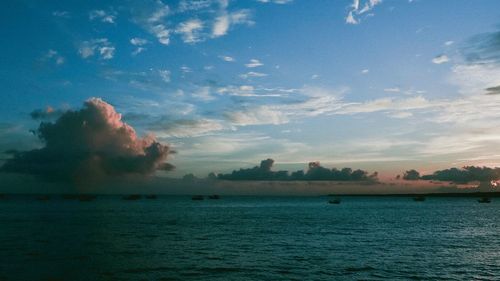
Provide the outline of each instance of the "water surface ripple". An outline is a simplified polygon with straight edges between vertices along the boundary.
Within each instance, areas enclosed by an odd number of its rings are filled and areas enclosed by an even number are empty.
[[[415,202],[409,197],[344,197],[339,205],[327,204],[327,197],[225,197],[220,200],[193,201],[188,197],[160,196],[155,200],[126,201],[114,196],[101,196],[93,202],[81,202],[53,196],[50,201],[38,201],[30,196],[12,196],[0,202],[0,280],[388,280],[500,280],[500,200],[494,200],[489,204],[479,204],[474,198],[429,198],[424,202]]]

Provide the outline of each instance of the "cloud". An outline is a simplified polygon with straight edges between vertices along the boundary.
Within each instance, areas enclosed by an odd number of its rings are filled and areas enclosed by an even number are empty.
[[[473,166],[466,166],[461,169],[456,168],[452,168],[448,169],[435,171],[433,174],[420,176],[420,178],[426,180],[430,180],[447,181],[457,183],[468,183],[476,181],[483,182],[488,182],[500,179],[500,168],[479,167]]]
[[[262,3],[266,3],[283,4],[287,4],[292,2],[294,0],[255,0],[258,2]]]
[[[249,63],[245,64],[245,66],[249,68],[253,68],[261,66],[263,66],[263,62],[262,64],[258,59],[251,59]]]
[[[218,37],[222,36],[226,34],[229,28],[230,24],[230,20],[228,15],[222,15],[218,17],[217,17],[214,24],[213,23],[212,36],[214,37]]]
[[[368,74],[369,73],[369,69],[364,69],[360,72],[363,74]]]
[[[276,125],[288,123],[289,121],[286,115],[282,112],[270,106],[260,106],[255,108],[245,110],[228,112],[225,115],[226,119],[235,125],[239,126],[258,125],[271,124]]]
[[[487,89],[492,89],[500,84],[500,66],[494,63],[490,64],[459,64],[452,67],[452,71],[448,79],[450,83],[459,87],[460,94],[467,96],[472,96],[491,92]]]
[[[431,108],[440,106],[445,104],[447,102],[442,102],[430,101],[422,96],[413,97],[404,99],[384,98],[376,99],[371,101],[367,101],[362,103],[347,103],[343,105],[339,110],[334,113],[339,114],[349,114],[368,113],[382,111],[386,111],[395,112],[403,110],[410,110]]]
[[[89,14],[89,18],[91,21],[94,20],[100,20],[101,22],[114,24],[115,22],[116,16],[116,12],[113,11],[107,12],[103,10],[92,10]]]
[[[360,0],[353,0],[352,4],[350,6],[351,9],[349,10],[348,14],[345,19],[345,22],[349,24],[359,24],[361,20],[360,19],[361,16],[371,11],[374,7],[382,2],[381,0],[368,0],[364,1],[364,5],[361,5]]]
[[[398,119],[402,119],[411,117],[414,115],[410,112],[404,111],[401,111],[397,112],[389,114],[390,117]]]
[[[45,144],[42,148],[14,153],[13,158],[8,159],[2,167],[1,171],[14,173],[29,174],[56,181],[80,181],[87,182],[93,179],[101,179],[109,176],[140,175],[144,176],[151,174],[156,170],[171,169],[171,165],[164,162],[171,151],[169,146],[161,144],[151,136],[139,138],[132,127],[122,121],[121,116],[111,105],[98,98],[91,98],[84,103],[84,107],[77,111],[67,111],[54,122],[42,122],[36,132],[38,137]]]
[[[219,58],[227,62],[233,62],[236,60],[232,57],[228,56],[221,56],[223,55],[219,56]]]
[[[176,32],[182,34],[182,38],[185,43],[193,44],[194,43],[202,41],[201,34],[199,33],[203,28],[204,26],[202,21],[198,19],[192,19],[187,21],[186,21],[179,24],[176,30]]]
[[[252,11],[248,9],[229,9],[229,1],[225,0],[181,0],[176,6],[173,4],[166,5],[160,0],[148,0],[147,4],[137,5],[132,9],[133,21],[147,31],[157,37],[158,41],[162,44],[169,45],[173,36],[179,35],[182,42],[189,44],[193,44],[207,40],[211,38],[217,38],[225,35],[237,25],[245,25],[249,26],[254,24],[252,17]],[[164,1],[166,4],[171,2]]]
[[[158,74],[162,80],[163,81],[166,83],[169,83],[171,81],[170,74],[171,76],[171,72],[168,70],[158,70]]]
[[[257,72],[249,71],[251,72],[248,72],[244,74],[238,75],[242,78],[245,79],[257,77],[263,77],[268,76],[268,74]]]
[[[57,52],[57,51],[51,49],[42,57],[42,61],[53,61],[55,64],[60,65],[64,64],[65,60],[66,59]]]
[[[213,0],[181,0],[179,3],[178,7],[178,11],[182,13],[183,12],[197,11],[205,9],[211,7],[213,3]]]
[[[186,66],[181,66],[180,68],[181,72],[185,74],[186,73],[191,73],[192,71],[190,67]]]
[[[449,60],[448,56],[447,56],[443,54],[444,55],[439,55],[432,59],[432,63],[437,64],[442,64],[448,62]]]
[[[313,117],[325,115],[350,115],[383,112],[386,116],[399,119],[412,117],[414,112],[419,112],[426,111],[440,113],[434,116],[434,120],[428,121],[439,122],[439,117],[445,115],[445,111],[449,111],[453,108],[458,110],[457,107],[460,102],[456,102],[448,100],[429,100],[421,96],[415,96],[407,98],[397,98],[389,97],[361,102],[353,102],[345,101],[342,97],[344,90],[336,91],[331,91],[318,88],[312,88],[308,87],[295,92],[293,96],[296,101],[278,104],[259,105],[254,107],[248,106],[240,110],[227,111],[224,116],[235,125],[254,125],[273,124],[275,125],[284,124],[294,120],[301,120],[306,117]],[[258,96],[255,89],[239,89],[232,87],[226,87],[218,89],[218,93],[241,96]],[[287,97],[280,94],[275,97]]]
[[[67,11],[53,11],[52,15],[56,17],[65,18],[70,18],[71,16],[69,12]]]
[[[466,45],[462,50],[462,52],[468,62],[477,64],[494,63],[496,64],[500,62],[500,31],[495,31],[481,34],[471,37],[468,41]]]
[[[131,54],[134,56],[135,56],[145,51],[146,49],[147,48],[139,47],[135,49]]]
[[[95,39],[87,41],[83,41],[80,45],[78,51],[81,57],[85,59],[92,57],[97,54],[101,59],[108,60],[114,58],[115,47],[109,42],[107,38],[102,38],[98,39]]]
[[[135,37],[131,39],[130,38],[130,43],[135,46],[143,46],[147,44],[148,44],[148,40],[141,38]]]
[[[265,89],[261,88],[257,89],[250,85],[242,85],[238,87],[230,85],[225,87],[221,87],[217,89],[217,93],[223,95],[235,96],[244,97],[280,97],[286,94],[278,90],[270,89]]]
[[[365,171],[359,169],[354,171],[350,168],[344,168],[340,170],[336,169],[337,168],[329,169],[321,166],[319,162],[309,162],[307,171],[300,170],[290,173],[287,171],[272,171],[274,160],[269,158],[261,161],[260,165],[252,168],[235,170],[229,174],[219,174],[217,177],[224,180],[266,181],[272,180],[287,181],[358,181],[377,181],[377,173],[370,175]]]
[[[402,90],[398,87],[394,87],[392,88],[386,88],[385,87],[384,92],[399,92]]]
[[[500,94],[500,86],[494,86],[496,87],[491,87],[484,89],[486,90],[486,94],[489,95],[496,95]]]
[[[30,115],[34,120],[40,120],[57,118],[64,114],[67,110],[57,110],[50,106],[47,106],[46,109],[38,109],[31,112]]]
[[[144,46],[150,42],[146,39],[135,37],[131,39],[130,38],[130,42],[133,46],[137,46],[137,47],[132,53],[133,56],[135,56],[145,51],[146,49]]]
[[[149,128],[152,130],[160,137],[164,138],[172,138],[170,137],[181,138],[196,137],[210,135],[216,132],[228,129],[228,127],[224,125],[222,121],[218,120],[203,118],[195,120],[189,119],[172,120],[171,121],[169,117],[167,120],[163,120],[155,123]]]
[[[200,87],[194,91],[191,95],[193,97],[200,100],[205,101],[211,101],[215,99],[215,97],[211,94],[211,90],[210,87],[206,86],[202,87]]]
[[[170,36],[171,30],[167,26],[165,22],[165,18],[170,14],[170,9],[168,5],[164,4],[161,0],[157,0],[141,7],[141,9],[137,9],[133,11],[135,15],[134,17],[134,21],[147,31],[155,36],[160,44],[166,45],[170,45]]]
[[[263,105],[251,107],[247,107],[241,110],[229,111],[223,114],[227,119],[235,125],[243,126],[252,125],[257,125],[272,124],[276,125],[288,123],[293,119],[300,119],[306,117],[312,117],[327,114],[331,115],[338,111],[343,105],[341,99],[331,92],[316,88],[307,88],[299,90],[295,89],[285,90],[278,90],[278,94],[272,96],[282,96],[283,94],[296,93],[293,97],[301,95],[304,100],[296,101],[290,103]],[[277,92],[277,89],[267,89],[273,92]]]
[[[228,1],[224,0],[219,1],[220,9],[218,15],[215,19],[212,26],[212,30],[211,34],[212,38],[220,37],[226,35],[232,26],[240,24],[252,25],[255,23],[251,19],[251,14],[249,9],[243,9],[230,12],[227,10],[228,6]]]

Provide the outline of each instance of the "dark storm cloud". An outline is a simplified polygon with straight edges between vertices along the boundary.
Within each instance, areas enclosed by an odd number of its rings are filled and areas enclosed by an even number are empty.
[[[252,168],[235,170],[229,174],[219,174],[216,178],[227,180],[246,180],[250,181],[255,180],[271,180],[294,181],[373,181],[377,181],[377,172],[369,175],[367,171],[361,170],[353,170],[350,168],[344,168],[340,170],[335,168],[331,169],[323,167],[319,162],[309,162],[307,171],[300,170],[290,173],[287,171],[272,171],[272,167],[274,163],[274,159],[261,160],[260,166],[256,166]]]
[[[480,182],[496,180],[500,179],[500,168],[479,167],[475,166],[467,166],[460,169],[458,168],[452,168],[443,170],[439,170],[430,175],[424,175],[419,178],[425,180],[430,180],[445,181],[457,183],[468,183],[476,181],[480,181]]]
[[[466,46],[463,50],[465,57],[469,62],[476,63],[500,63],[500,30],[495,32],[485,33],[477,35],[471,38]]]
[[[496,87],[491,87],[484,89],[486,90],[486,94],[489,95],[495,95],[500,94],[500,86],[494,86]]]
[[[147,175],[152,173],[156,170],[171,170],[173,166],[164,162],[171,151],[169,147],[158,142],[151,136],[139,138],[132,127],[122,121],[121,116],[111,105],[98,98],[92,98],[85,102],[83,108],[77,111],[68,111],[63,114],[54,122],[42,122],[35,133],[45,145],[43,148],[20,152],[14,149],[12,157],[1,167],[1,171],[34,175],[53,180],[83,181],[103,178],[108,176],[131,175]]]
[[[38,109],[31,112],[30,115],[33,118],[31,119],[37,120],[52,119],[57,118],[64,114],[66,112],[63,110],[56,110],[49,106],[45,109]]]

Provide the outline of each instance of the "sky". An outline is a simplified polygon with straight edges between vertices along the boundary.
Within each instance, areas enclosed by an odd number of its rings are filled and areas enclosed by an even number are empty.
[[[96,110],[110,114],[113,125],[131,127],[134,132],[118,137],[119,142],[147,151],[143,160],[134,152],[116,151],[117,157],[125,157],[145,171],[158,168],[163,160],[176,167],[174,171],[156,172],[171,177],[179,177],[190,172],[203,178],[210,172],[228,172],[236,168],[256,166],[262,159],[273,158],[277,169],[303,169],[312,161],[320,161],[324,166],[349,167],[378,171],[381,176],[393,176],[413,167],[425,173],[441,168],[475,165],[499,166],[500,160],[499,146],[500,104],[500,4],[497,0],[457,1],[404,0],[349,0],[323,1],[290,0],[70,1],[21,1],[2,1],[0,12],[0,98],[0,151],[16,150],[23,151],[44,147],[44,142],[34,132],[41,122],[53,122],[68,110],[77,111],[83,116]],[[0,154],[0,164],[11,157],[10,153]],[[168,157],[160,150],[168,145]],[[149,154],[151,147],[160,149]],[[64,147],[62,142],[52,146]]]

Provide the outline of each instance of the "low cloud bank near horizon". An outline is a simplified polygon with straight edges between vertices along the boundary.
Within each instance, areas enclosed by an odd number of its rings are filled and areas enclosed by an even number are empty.
[[[441,170],[436,171],[431,174],[425,175],[420,175],[420,173],[414,169],[406,171],[403,176],[403,179],[408,180],[432,180],[436,181],[449,182],[461,184],[465,184],[473,182],[483,182],[496,181],[500,179],[500,167],[491,168],[489,167],[467,166],[461,168],[452,168]]]
[[[231,173],[227,174],[210,174],[208,178],[215,178],[225,180],[234,180],[259,181],[266,180],[289,181],[370,181],[374,182],[378,181],[378,173],[376,172],[370,174],[366,171],[360,169],[354,170],[350,168],[343,168],[339,170],[335,168],[330,169],[321,166],[320,162],[309,162],[307,171],[300,170],[292,172],[286,171],[271,171],[274,164],[274,159],[269,158],[261,161],[260,165],[252,168],[235,170]]]
[[[133,175],[146,176],[157,170],[172,170],[173,166],[164,162],[172,152],[169,146],[159,143],[152,135],[140,139],[133,128],[121,120],[121,114],[117,113],[113,106],[98,98],[91,98],[85,102],[82,109],[75,111],[69,110],[63,113],[53,122],[41,122],[39,127],[34,133],[45,144],[42,148],[25,151],[19,151],[14,148],[8,151],[13,156],[8,159],[0,169],[3,172],[33,175],[50,181],[89,182],[115,176]]]

